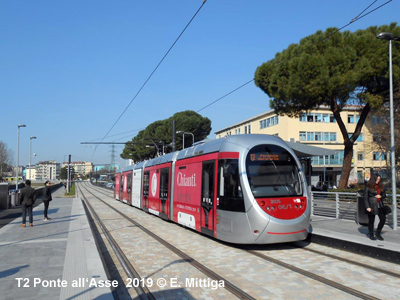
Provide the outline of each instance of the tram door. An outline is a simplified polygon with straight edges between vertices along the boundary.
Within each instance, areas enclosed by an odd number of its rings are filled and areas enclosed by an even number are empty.
[[[131,206],[132,204],[131,188],[132,186],[132,173],[129,173],[127,177],[127,199],[126,199]]]
[[[168,220],[168,204],[167,204],[169,193],[169,168],[163,168],[162,170],[161,168],[160,178],[160,182],[159,197],[161,202],[161,206],[160,217],[161,217]]]
[[[146,211],[148,211],[148,199],[149,195],[150,173],[149,171],[145,171],[144,173],[143,180],[143,201],[142,199],[143,209]]]
[[[203,162],[202,171],[202,179],[201,202],[201,232],[214,237],[214,193],[215,171],[215,161],[207,161]]]

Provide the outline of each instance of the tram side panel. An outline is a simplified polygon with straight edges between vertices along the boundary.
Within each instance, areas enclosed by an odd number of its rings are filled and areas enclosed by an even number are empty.
[[[129,172],[123,172],[122,175],[122,200],[124,203],[131,204],[131,185],[132,175],[131,171],[127,171]]]
[[[213,153],[188,159],[181,160],[176,162],[174,172],[174,198],[173,208],[174,220],[178,223],[208,235],[215,237],[216,218],[215,207],[215,190],[216,176],[215,174],[217,153]]]
[[[143,208],[147,211],[164,219],[169,219],[169,191],[170,183],[169,185],[170,171],[170,163],[153,166],[145,169],[143,182],[144,190],[143,196],[144,202]]]
[[[121,178],[121,174],[119,173],[115,175],[115,179],[114,194],[114,199],[119,200],[120,200],[120,190]]]
[[[201,172],[202,164],[201,162],[191,163],[187,163],[184,161],[177,161],[175,165],[174,192],[174,201],[173,206],[174,220],[178,223],[187,227],[200,231],[200,205],[201,179]]]
[[[141,202],[142,196],[142,185],[143,175],[143,171],[144,170],[140,169],[138,170],[134,170],[132,176],[132,191],[131,195],[132,195],[131,201],[132,205],[138,208],[142,208],[142,200]]]

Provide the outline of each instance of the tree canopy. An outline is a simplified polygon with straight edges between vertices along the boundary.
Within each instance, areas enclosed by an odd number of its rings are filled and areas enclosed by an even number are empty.
[[[378,27],[370,27],[364,30],[359,30],[353,33],[348,31],[342,32],[335,28],[329,28],[325,32],[319,31],[314,34],[302,39],[299,44],[293,44],[283,51],[276,54],[275,58],[258,67],[255,74],[255,84],[263,90],[270,98],[270,105],[277,114],[285,114],[291,116],[297,116],[302,112],[317,108],[322,105],[330,107],[342,134],[345,148],[342,175],[338,186],[342,188],[346,186],[351,169],[351,161],[353,154],[353,145],[361,132],[362,127],[370,110],[381,106],[388,98],[389,85],[388,50],[388,42],[383,40],[377,40],[376,35],[381,32],[390,32],[396,35],[400,35],[400,28],[396,22],[392,24]],[[345,105],[360,105],[361,116],[353,133],[350,137],[345,124],[341,118],[340,113]],[[393,53],[393,70],[394,82],[397,82],[400,75],[400,43],[393,43],[393,47],[397,48]]]
[[[175,120],[176,126],[176,131],[183,131],[192,133],[194,136],[194,142],[205,139],[211,133],[211,121],[207,118],[193,111],[187,110],[189,111],[178,112],[168,119],[156,121],[147,126],[144,130],[140,131],[130,142],[127,142],[120,156],[125,159],[132,159],[135,161],[140,161],[152,158],[159,153],[162,153],[163,147],[165,153],[171,152],[172,148],[169,146],[172,141],[172,120]],[[183,134],[176,134],[176,149],[182,149],[183,140]],[[185,134],[185,147],[192,146],[192,136]]]
[[[9,171],[8,170],[11,165],[12,158],[13,156],[11,151],[4,142],[0,141],[0,179],[3,175],[3,172]]]

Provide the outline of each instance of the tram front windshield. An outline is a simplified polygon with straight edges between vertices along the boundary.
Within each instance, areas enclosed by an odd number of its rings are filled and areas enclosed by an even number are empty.
[[[252,193],[256,198],[279,197],[290,197],[303,195],[302,186],[298,167],[294,158],[288,151],[281,147],[276,145],[260,145],[251,149],[248,154],[246,160],[246,169],[248,178]]]

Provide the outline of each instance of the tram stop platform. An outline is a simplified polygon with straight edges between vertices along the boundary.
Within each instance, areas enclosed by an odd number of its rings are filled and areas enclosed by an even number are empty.
[[[384,227],[381,234],[385,241],[375,240],[370,240],[368,236],[368,227],[365,225],[359,225],[354,221],[342,219],[335,219],[327,217],[317,216],[311,216],[310,235],[309,233],[308,241],[309,241],[321,244],[358,253],[383,260],[400,264],[400,228],[393,230],[393,226],[387,226],[388,220]],[[374,228],[376,229],[379,219],[377,215]],[[387,216],[388,219],[392,217],[391,214]]]
[[[101,287],[101,280],[106,281],[107,277],[82,203],[79,198],[62,198],[65,189],[61,188],[53,193],[53,199],[50,203],[48,215],[53,220],[43,221],[43,203],[33,208],[33,227],[29,227],[29,220],[27,216],[27,228],[21,228],[21,209],[13,209],[1,212],[0,217],[2,227],[0,229],[0,291],[1,299],[105,299],[114,299],[110,287]],[[4,225],[4,220],[11,217],[16,218]]]

